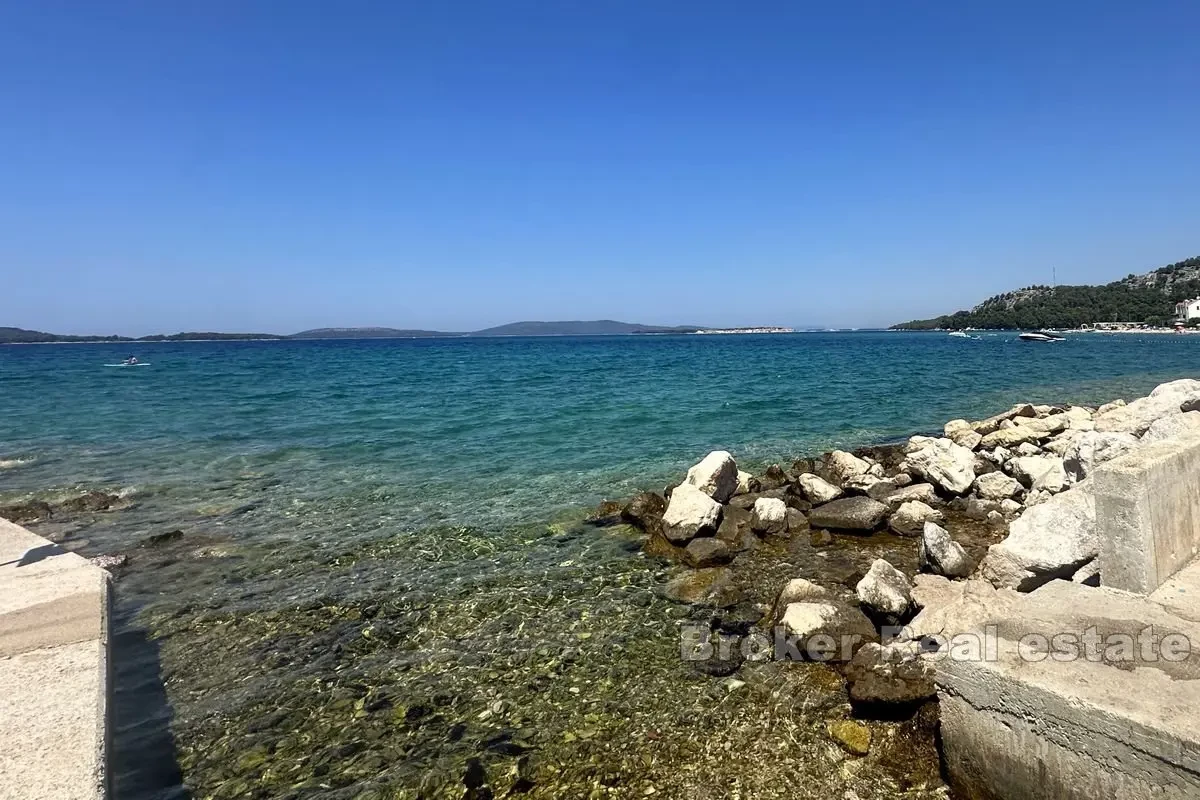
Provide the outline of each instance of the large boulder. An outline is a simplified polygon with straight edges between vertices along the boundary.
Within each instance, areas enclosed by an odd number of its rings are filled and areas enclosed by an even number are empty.
[[[621,517],[628,522],[651,534],[660,532],[662,527],[662,520],[667,504],[666,500],[659,494],[652,492],[643,492],[632,498],[621,511]]]
[[[809,522],[812,527],[846,530],[870,531],[877,529],[888,515],[889,506],[864,496],[854,496],[839,499],[813,508],[809,513]]]
[[[827,602],[801,602],[789,604],[782,614],[781,623],[786,633],[796,639],[797,649],[801,656],[813,660],[849,662],[862,646],[876,639],[876,633],[873,624],[861,611]]]
[[[671,542],[677,544],[685,544],[697,536],[714,536],[720,524],[722,513],[722,506],[706,493],[688,483],[684,483],[674,489],[662,520],[663,535]]]
[[[798,476],[797,482],[805,498],[814,505],[818,505],[832,501],[842,495],[842,489],[811,473],[803,473]]]
[[[921,568],[930,572],[952,578],[965,577],[970,574],[972,567],[971,560],[962,547],[952,539],[948,531],[933,522],[927,522],[924,526],[918,549],[918,559]]]
[[[917,450],[908,454],[905,461],[908,471],[914,472],[936,486],[951,494],[962,494],[970,488],[975,479],[975,458],[972,451],[947,439],[936,439]]]
[[[902,619],[912,607],[911,585],[907,577],[890,563],[883,559],[875,559],[866,575],[856,584],[856,593],[860,603],[878,618],[894,621]]]
[[[934,667],[923,657],[920,642],[900,642],[884,645],[873,643],[864,644],[845,669],[850,699],[858,709],[869,716],[873,707],[917,704],[935,696]]]
[[[731,562],[736,554],[734,548],[728,543],[720,539],[711,537],[693,539],[684,550],[684,562],[693,568],[702,568],[719,566]]]
[[[836,449],[828,455],[825,461],[825,468],[836,481],[841,484],[853,477],[867,473],[872,466],[867,462],[850,453]]]
[[[997,471],[978,476],[974,484],[975,493],[981,498],[988,500],[1000,501],[1015,497],[1023,492],[1023,487],[1017,480]]]
[[[1155,421],[1141,438],[1142,443],[1152,443],[1182,435],[1192,434],[1200,430],[1200,411],[1189,411],[1189,412],[1165,416]]]
[[[693,486],[719,503],[726,503],[738,489],[738,468],[731,454],[725,451],[713,451],[700,462],[689,469],[684,483]]]
[[[755,501],[751,518],[751,529],[757,532],[767,534],[784,534],[788,528],[787,507],[784,501],[776,498],[761,497]]]
[[[1096,525],[1095,500],[1091,484],[1085,482],[1028,509],[1010,525],[1008,537],[1000,543],[992,545],[980,566],[981,575],[998,587],[1012,588],[1028,592],[1055,578],[1069,578],[1080,567],[1097,556],[1099,544]]]
[[[914,536],[920,533],[927,522],[939,522],[945,520],[942,512],[920,501],[909,501],[902,504],[894,510],[888,520],[889,528],[899,535],[906,536]]]
[[[785,470],[777,464],[773,464],[768,467],[758,479],[759,483],[759,491],[769,491],[783,487],[788,483],[789,478]]]
[[[1094,418],[1095,430],[1101,432],[1123,432],[1139,436],[1147,431],[1154,422],[1162,418],[1183,413],[1180,408],[1183,403],[1200,398],[1200,381],[1186,379],[1162,384],[1154,389],[1149,396],[1137,399],[1127,405],[1099,413]]]
[[[1097,466],[1125,454],[1138,446],[1138,439],[1130,433],[1118,432],[1085,432],[1072,442],[1063,455],[1064,469],[1069,483],[1078,483],[1087,478]]]

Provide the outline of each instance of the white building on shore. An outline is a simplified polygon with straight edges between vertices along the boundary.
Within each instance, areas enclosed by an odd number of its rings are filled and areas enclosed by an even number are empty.
[[[1200,298],[1188,300],[1176,304],[1176,315],[1179,320],[1189,321],[1193,319],[1200,318]]]

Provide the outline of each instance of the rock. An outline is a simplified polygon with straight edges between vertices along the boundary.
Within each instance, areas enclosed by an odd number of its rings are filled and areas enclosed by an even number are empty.
[[[907,469],[923,477],[929,482],[951,494],[960,494],[968,490],[975,479],[974,464],[974,455],[972,451],[947,439],[937,439],[918,450],[909,454],[906,458]]]
[[[827,732],[830,738],[849,754],[863,757],[869,753],[871,742],[871,729],[863,723],[852,720],[838,720],[829,722],[827,726]]]
[[[1082,483],[1027,510],[1010,524],[1008,538],[991,546],[980,567],[980,575],[998,587],[1006,587],[1028,592],[1053,579],[1070,577],[1079,567],[1096,557],[1099,545],[1096,526],[1095,501],[1090,483]]]
[[[919,483],[899,488],[885,496],[881,501],[892,507],[897,507],[903,503],[916,501],[929,505],[941,504],[941,501],[932,485],[927,483]]]
[[[894,479],[890,478],[880,480],[870,486],[866,491],[867,496],[881,502],[885,502],[885,498],[890,494],[900,488]]]
[[[782,500],[763,497],[757,500],[754,506],[751,518],[751,528],[757,532],[767,534],[781,534],[787,532],[787,506]]]
[[[1068,483],[1077,483],[1085,480],[1097,466],[1122,455],[1137,447],[1139,441],[1132,434],[1117,432],[1085,432],[1073,441],[1064,454],[1063,463]]]
[[[1185,414],[1194,411],[1200,411],[1200,398],[1189,400],[1182,402],[1179,410]]]
[[[761,491],[761,486],[758,479],[748,472],[739,470],[737,474],[738,481],[735,496],[745,495]]]
[[[956,419],[946,422],[943,428],[944,437],[949,438],[955,433],[964,430],[973,430],[972,426],[967,420],[961,419]]]
[[[1155,421],[1141,438],[1141,443],[1152,443],[1182,435],[1186,435],[1200,430],[1200,411],[1187,411],[1189,412],[1165,416]]]
[[[870,472],[850,477],[843,484],[843,489],[848,493],[864,494],[869,496],[871,489],[876,485],[884,481],[884,479]]]
[[[701,568],[712,567],[726,564],[733,560],[735,553],[730,544],[717,538],[706,537],[692,540],[685,549],[683,558],[685,563],[694,568]]]
[[[1033,428],[1015,425],[1010,428],[1002,428],[984,436],[980,446],[985,449],[994,449],[998,447],[1014,448],[1022,443],[1038,441],[1042,436],[1041,432]]]
[[[911,586],[906,576],[885,559],[875,559],[866,575],[856,584],[856,594],[861,604],[874,614],[877,618],[895,621],[902,619],[912,606]]]
[[[787,511],[787,531],[791,534],[808,530],[810,526],[807,518],[804,513],[790,506]]]
[[[1072,582],[1078,583],[1091,586],[1100,586],[1100,576],[1098,559],[1086,563],[1076,571],[1071,577]]]
[[[663,589],[664,595],[673,601],[684,604],[722,608],[732,607],[743,600],[743,593],[735,586],[731,570],[726,567],[716,567],[685,572],[669,581]]]
[[[861,646],[876,639],[874,626],[861,611],[827,602],[801,602],[786,605],[780,623],[788,634],[796,638],[796,645],[802,656],[810,660],[848,662]]]
[[[856,706],[907,705],[920,703],[935,696],[934,669],[923,657],[919,642],[905,642],[885,645],[870,643],[863,646],[845,669],[850,699]]]
[[[650,534],[661,532],[662,528],[662,519],[667,506],[666,500],[659,494],[652,492],[643,492],[632,498],[621,511],[621,518]]]
[[[926,573],[920,573],[914,576],[912,592],[914,606],[923,610],[941,607],[951,602],[958,597],[959,592],[954,583],[944,576]]]
[[[871,531],[879,527],[888,514],[888,506],[864,496],[854,496],[840,499],[815,507],[809,512],[809,524],[816,527],[849,530]]]
[[[184,532],[179,529],[175,529],[150,535],[142,543],[142,547],[156,547],[179,539],[184,536]]]
[[[999,507],[992,501],[972,497],[967,499],[963,513],[967,516],[972,519],[981,521],[986,519],[988,514],[997,509]]]
[[[816,530],[811,532],[810,537],[810,545],[815,548],[825,547],[832,544],[833,538],[829,532],[824,530]]]
[[[721,633],[744,636],[765,616],[767,609],[763,606],[743,601],[727,609],[718,609],[714,619],[714,625]]]
[[[1020,512],[1022,508],[1021,502],[1011,499],[1005,499],[1000,502],[1000,511],[1006,515],[1014,515]]]
[[[1093,417],[1100,415],[1105,414],[1128,405],[1124,399],[1117,399],[1099,407]]]
[[[726,451],[715,451],[710,453],[700,462],[689,469],[684,483],[691,485],[710,497],[718,503],[725,503],[732,497],[738,486],[738,469],[732,455]]]
[[[908,536],[914,536],[920,533],[927,522],[939,522],[944,520],[943,513],[920,501],[910,501],[901,504],[889,517],[888,524],[891,529],[898,534]]]
[[[1025,507],[1027,508],[1038,505],[1048,500],[1051,496],[1049,493],[1038,490],[1030,492],[1025,499]]]
[[[111,571],[126,566],[128,562],[128,555],[118,554],[120,555],[101,555],[88,559],[89,563],[99,568]]]
[[[826,460],[826,468],[840,485],[852,477],[866,473],[870,470],[871,464],[845,451],[835,450],[829,454]]]
[[[1122,432],[1141,436],[1158,419],[1183,413],[1180,409],[1182,404],[1200,398],[1200,382],[1189,379],[1162,384],[1154,389],[1148,397],[1140,398],[1124,406],[1096,414],[1094,418],[1095,430],[1099,432]]]
[[[1007,461],[1013,457],[1013,453],[1008,449],[1004,447],[998,447],[993,450],[987,451],[982,451],[979,455],[983,458],[998,466],[1003,466]]]
[[[753,539],[753,535],[750,530],[751,511],[732,505],[724,506],[721,522],[715,537],[727,543],[736,549],[742,549],[746,537]]]
[[[811,473],[805,473],[798,476],[797,482],[805,498],[815,505],[826,503],[842,496],[842,489]]]
[[[975,493],[982,499],[1000,501],[1018,496],[1025,490],[1017,480],[1000,472],[992,472],[978,477],[974,484]]]
[[[720,504],[708,495],[690,484],[685,483],[679,486],[673,491],[662,522],[664,536],[674,544],[683,544],[698,536],[710,536],[715,534],[721,521],[722,509]]]
[[[90,491],[82,495],[68,500],[60,505],[63,510],[74,513],[103,511],[111,508],[120,502],[120,498],[116,495],[95,491]]]
[[[50,519],[53,515],[53,510],[49,504],[42,501],[33,500],[23,503],[6,506],[0,506],[0,517],[14,523],[20,524]]]
[[[1026,457],[1031,456],[1037,456],[1042,453],[1041,448],[1030,442],[1023,442],[1016,447],[1015,452],[1017,456],[1022,456]]]
[[[1015,477],[1028,488],[1053,494],[1063,490],[1066,486],[1067,482],[1063,459],[1055,456],[1025,456],[1011,460],[1008,465]]]
[[[1079,438],[1085,431],[1073,427],[1056,436],[1044,445],[1045,450],[1059,457],[1063,457],[1073,442]]]
[[[972,567],[971,560],[962,547],[952,539],[948,531],[933,522],[929,522],[924,525],[918,549],[918,560],[922,569],[951,578],[962,578],[970,574]]]
[[[974,450],[980,446],[983,438],[982,435],[972,429],[957,431],[947,437],[955,443],[970,450]]]
[[[1007,411],[984,420],[972,424],[973,429],[985,437],[989,434],[999,429],[1002,422],[1010,421],[1016,417],[1036,417],[1036,412],[1030,404],[1020,404]]]
[[[898,488],[905,488],[913,484],[913,480],[912,476],[905,472],[900,472],[889,479],[895,483]]]
[[[1029,429],[1038,431],[1042,439],[1048,438],[1067,429],[1070,424],[1070,419],[1064,414],[1055,414],[1050,416],[1035,418],[1027,418],[1019,417],[1014,420],[1018,428]]]
[[[1000,526],[1005,523],[1005,519],[1003,515],[999,510],[994,509],[989,511],[985,517],[985,521],[994,526]]]
[[[830,597],[829,591],[823,587],[802,578],[796,578],[789,581],[783,588],[777,598],[772,611],[772,619],[778,622],[789,605],[796,603],[803,603],[826,602]]]
[[[773,464],[767,468],[763,475],[759,479],[760,491],[768,491],[780,488],[784,486],[788,483],[788,477],[786,472],[777,464]]]

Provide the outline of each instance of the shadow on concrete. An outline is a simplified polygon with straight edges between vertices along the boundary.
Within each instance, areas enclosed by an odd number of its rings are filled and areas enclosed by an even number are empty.
[[[112,733],[110,771],[113,800],[186,800],[192,795],[183,785],[171,725],[173,714],[162,680],[160,655],[158,643],[148,637],[147,631],[134,623],[132,610],[122,609],[114,615],[112,647],[113,679]]]
[[[24,553],[21,558],[12,561],[0,563],[0,567],[14,565],[18,567],[27,566],[38,562],[50,557],[67,553],[67,551],[55,544],[47,544],[36,548],[32,548]]]

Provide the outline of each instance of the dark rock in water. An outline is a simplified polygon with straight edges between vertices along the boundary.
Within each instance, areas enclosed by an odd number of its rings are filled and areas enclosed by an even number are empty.
[[[464,800],[490,800],[493,796],[491,789],[487,787],[487,772],[479,758],[471,758],[467,760],[466,768],[463,778],[463,783],[467,790],[464,796]]]
[[[869,498],[883,502],[888,496],[896,491],[899,487],[895,481],[891,479],[885,479],[877,482],[868,487],[866,493]]]
[[[108,510],[121,501],[118,496],[97,491],[90,491],[82,495],[68,500],[61,504],[62,510],[74,513],[89,512]]]
[[[733,497],[726,507],[726,514],[732,509],[750,510],[753,507],[756,501],[761,495],[757,492],[752,492]]]
[[[812,547],[824,547],[833,543],[833,537],[827,530],[815,530],[811,532],[810,540]]]
[[[663,496],[653,492],[644,492],[635,496],[620,511],[621,517],[628,522],[640,528],[647,533],[655,533],[661,531],[663,515],[666,509],[667,501]]]
[[[50,519],[53,515],[53,511],[50,505],[41,501],[31,501],[24,503],[0,507],[0,517],[15,523],[35,522]]]
[[[713,567],[728,563],[734,559],[735,551],[730,544],[720,539],[712,538],[698,538],[690,542],[684,550],[684,561],[690,566],[697,568]]]
[[[664,595],[675,602],[692,605],[700,605],[721,608],[732,607],[743,599],[743,593],[734,583],[731,571],[725,567],[699,569],[682,574],[669,581],[663,589]]]
[[[767,468],[763,475],[758,478],[760,490],[766,492],[784,487],[789,481],[787,473],[777,464],[773,464]]]
[[[785,495],[783,499],[789,508],[802,512],[807,512],[812,508],[812,504],[808,499],[804,497],[802,490],[798,485],[793,484],[787,487]]]
[[[843,530],[872,531],[879,527],[887,517],[889,509],[887,505],[863,496],[854,496],[838,499],[812,509],[809,513],[809,522],[811,526]]]
[[[731,505],[725,508],[721,523],[716,534],[716,538],[736,548],[741,547],[743,540],[743,534],[750,530],[751,512],[746,509]]]
[[[889,475],[898,472],[901,464],[905,458],[905,443],[870,446],[854,450],[852,454],[860,458],[867,458],[879,463]]]
[[[604,501],[585,518],[585,523],[601,527],[605,527],[620,524],[624,521],[622,504],[616,501],[609,501]]]
[[[148,547],[156,547],[179,539],[184,535],[182,530],[177,529],[170,531],[151,535],[144,541],[143,546]]]
[[[884,645],[869,642],[859,650],[845,669],[850,697],[858,712],[873,716],[891,718],[913,712],[917,705],[935,696],[936,692],[932,667],[920,658],[920,646],[915,643]]]
[[[112,570],[121,568],[127,565],[129,556],[123,555],[102,555],[88,559],[89,563],[102,569]]]
[[[711,644],[712,651],[707,658],[691,661],[693,668],[703,674],[715,677],[725,677],[734,673],[741,667],[745,660],[737,639],[733,638],[717,636]]]
[[[795,508],[789,507],[787,511],[787,529],[789,533],[803,532],[809,529],[809,523],[805,514]]]
[[[718,631],[725,634],[743,636],[749,633],[752,628],[765,616],[763,609],[755,604],[748,602],[740,602],[731,608],[717,612],[714,619],[714,624]]]

